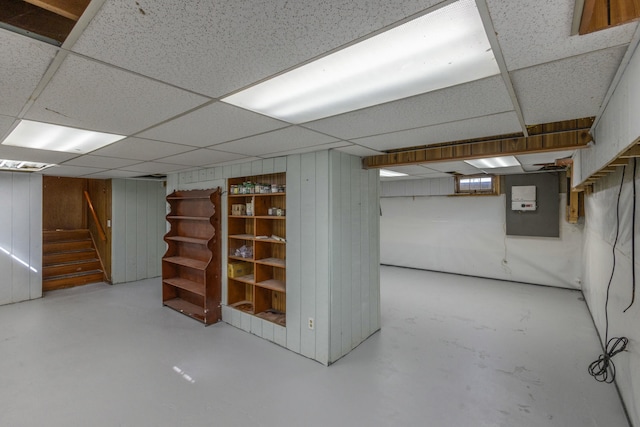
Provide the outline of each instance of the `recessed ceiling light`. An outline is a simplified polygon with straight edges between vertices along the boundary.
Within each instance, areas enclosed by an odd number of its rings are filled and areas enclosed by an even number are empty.
[[[423,93],[499,74],[499,70],[474,0],[461,0],[428,14],[242,91],[221,100],[225,102],[272,117],[294,123],[302,123]]]
[[[380,169],[379,172],[379,176],[382,177],[395,177],[408,176],[408,174],[384,169]]]
[[[470,165],[480,169],[491,168],[500,168],[507,167],[520,166],[519,161],[513,156],[506,156],[502,157],[497,157],[487,158],[468,160],[464,160],[464,162]]]
[[[0,170],[9,171],[29,172],[33,172],[40,171],[52,166],[56,166],[53,164],[42,163],[27,161],[18,161],[14,160],[0,159]]]
[[[83,154],[87,153],[115,142],[124,138],[125,136],[79,129],[63,126],[32,121],[26,120],[22,120],[2,143],[3,145],[7,145],[46,150]]]

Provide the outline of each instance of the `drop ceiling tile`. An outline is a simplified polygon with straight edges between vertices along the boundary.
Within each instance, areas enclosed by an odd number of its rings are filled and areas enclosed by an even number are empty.
[[[515,111],[483,117],[475,118],[425,127],[352,140],[352,142],[380,151],[428,145],[438,143],[514,133],[522,131]]]
[[[123,178],[131,178],[140,176],[140,173],[136,172],[127,171],[119,170],[108,170],[106,171],[100,172],[93,174],[86,175],[87,178],[98,179]]]
[[[90,60],[69,54],[55,75],[27,113],[25,118],[40,121],[124,135],[130,135],[207,102],[207,98],[151,80],[141,76]]]
[[[537,153],[517,155],[515,156],[522,165],[532,165],[548,163],[552,163],[556,161],[556,159],[561,159],[570,157],[574,154],[575,150],[567,150],[563,151],[558,151],[542,153]]]
[[[174,155],[159,159],[155,159],[157,163],[167,163],[176,164],[193,167],[219,163],[232,160],[236,160],[244,158],[247,156],[208,149],[198,149],[184,153]]]
[[[251,162],[257,160],[262,160],[262,158],[258,157],[243,157],[243,158],[235,160],[227,161],[222,162],[208,165],[203,166],[205,167],[213,167],[231,165]]]
[[[100,149],[93,151],[91,154],[102,156],[141,160],[142,161],[149,161],[194,150],[191,146],[180,145],[134,137],[130,137],[117,142]]]
[[[2,63],[0,67],[0,82],[2,82],[2,94],[0,98],[0,114],[17,116],[31,96],[57,52],[57,48],[51,45],[28,38],[6,30],[0,29],[0,56]]]
[[[0,145],[0,158],[4,159],[29,161],[55,164],[59,164],[78,156],[78,153],[66,153],[54,151],[34,149],[12,146]]]
[[[295,126],[242,139],[227,143],[217,145],[213,148],[233,153],[242,154],[248,156],[262,156],[267,154],[299,149],[333,142],[337,139],[310,130]]]
[[[71,166],[57,166],[55,167],[48,168],[39,173],[50,176],[56,176],[79,177],[89,175],[97,173],[103,172],[107,169],[93,168],[89,167]]]
[[[435,162],[424,165],[429,169],[439,172],[456,172],[467,175],[476,174],[482,173],[482,171],[462,161],[453,161],[449,162]]]
[[[317,151],[336,149],[342,148],[351,145],[351,144],[345,141],[331,142],[333,143],[322,144],[301,148],[270,153],[263,155],[263,157],[271,158],[272,157],[276,157],[295,154],[299,154]]]
[[[338,151],[353,155],[355,156],[364,157],[380,155],[386,153],[379,151],[375,150],[355,144],[353,144],[350,146],[339,148],[336,150]]]
[[[300,0],[293,2],[286,0],[254,2],[224,1],[192,1],[178,7],[172,0],[141,0],[137,2],[110,1],[105,4],[73,47],[74,51],[193,91],[218,97],[315,57],[371,33],[440,2],[440,0],[341,0],[328,1]]]
[[[489,174],[496,175],[500,175],[521,174],[525,172],[521,166],[511,166],[513,167],[493,168],[489,168],[485,169],[485,172]]]
[[[511,1],[497,0],[487,0],[491,17],[507,67],[511,71],[593,51],[629,43],[637,26],[637,23],[627,24],[583,36],[570,36],[575,0],[560,0],[537,2],[522,0]]]
[[[75,158],[68,161],[64,162],[64,166],[78,166],[98,168],[114,169],[132,165],[141,162],[137,160],[131,160],[118,158],[93,155],[84,155]]]
[[[217,102],[200,108],[185,115],[138,134],[138,136],[161,141],[172,142],[200,147],[205,147],[289,126],[287,123],[264,116],[221,102]]]
[[[426,174],[415,175],[421,178],[427,179],[448,178],[452,178],[452,175],[447,173],[441,172],[435,172]]]
[[[526,125],[538,124],[592,116],[596,115],[623,56],[626,50],[626,46],[621,46],[528,68],[511,73],[514,88],[522,109]]]
[[[513,110],[513,105],[501,77],[496,76],[404,99],[308,123],[303,126],[347,140],[426,126],[446,122],[451,122]]]
[[[182,165],[162,163],[152,162],[145,162],[134,165],[125,167],[119,169],[126,171],[136,172],[140,174],[155,174],[159,173],[164,174],[178,171],[188,169],[188,166]]]
[[[434,172],[422,166],[418,165],[404,165],[402,166],[384,167],[383,169],[406,174],[411,175],[421,175]]]
[[[12,126],[15,121],[16,120],[12,117],[0,115],[0,142],[1,144],[3,138],[8,135],[9,132]]]

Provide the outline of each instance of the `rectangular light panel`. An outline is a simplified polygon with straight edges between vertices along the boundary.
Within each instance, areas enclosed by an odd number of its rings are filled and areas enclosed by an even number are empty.
[[[125,138],[125,136],[99,132],[90,131],[57,125],[26,120],[22,120],[2,143],[4,145],[8,145],[29,148],[83,154],[87,153]]]
[[[379,176],[382,177],[395,177],[408,176],[408,174],[384,169],[380,169],[379,172]]]
[[[513,156],[505,156],[503,157],[497,157],[478,159],[468,160],[464,160],[464,162],[470,165],[480,169],[502,168],[507,167],[520,166],[519,161]]]
[[[256,112],[293,123],[302,123],[476,80],[498,74],[499,70],[474,0],[461,0],[385,32],[225,98],[222,101]]]
[[[27,161],[20,161],[4,159],[0,159],[0,170],[9,171],[30,172],[34,172],[43,170],[54,165],[52,164],[43,163]]]

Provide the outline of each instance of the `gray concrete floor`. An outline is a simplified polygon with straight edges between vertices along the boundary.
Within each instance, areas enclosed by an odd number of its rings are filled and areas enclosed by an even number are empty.
[[[44,299],[0,307],[0,426],[486,426],[629,426],[614,386],[598,383],[588,376],[586,366],[601,353],[595,330],[580,292],[382,266],[382,330],[329,368],[223,323],[206,327],[161,305],[159,278],[114,286],[100,284],[48,293]]]

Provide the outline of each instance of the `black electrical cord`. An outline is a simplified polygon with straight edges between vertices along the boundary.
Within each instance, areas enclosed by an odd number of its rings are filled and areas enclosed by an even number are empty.
[[[636,285],[635,264],[635,242],[636,220],[635,222],[636,214],[636,178],[637,158],[634,157],[633,178],[633,199],[632,222],[632,294],[631,301],[628,307],[622,311],[625,312],[634,304],[635,298]]]
[[[605,305],[605,344],[606,342],[605,352],[595,361],[590,364],[588,368],[589,374],[595,378],[598,382],[612,383],[615,379],[615,366],[611,360],[615,355],[625,350],[629,340],[625,337],[614,337],[609,340],[608,336],[609,332],[609,324],[608,309],[610,290],[615,271],[616,263],[616,248],[620,233],[620,200],[624,182],[626,167],[623,165],[621,181],[617,198],[616,213],[616,235],[613,246],[613,262],[611,274],[607,287]],[[635,171],[633,178],[634,182],[634,191],[635,189]],[[635,208],[635,190],[633,203]],[[635,213],[633,220],[635,224]],[[636,263],[634,259],[631,263]]]

